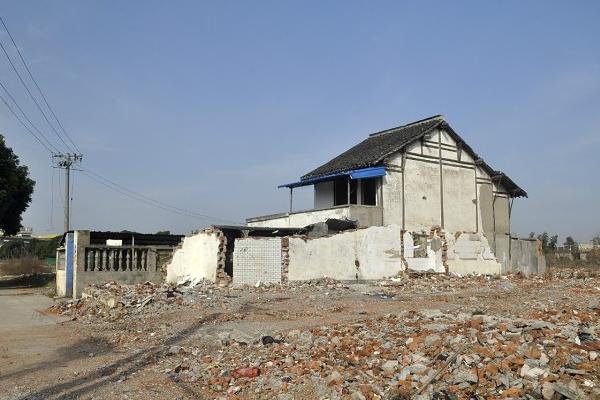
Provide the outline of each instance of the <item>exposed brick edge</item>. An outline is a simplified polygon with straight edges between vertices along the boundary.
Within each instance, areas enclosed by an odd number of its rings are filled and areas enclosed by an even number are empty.
[[[281,240],[281,283],[288,283],[289,265],[289,237],[282,237]]]

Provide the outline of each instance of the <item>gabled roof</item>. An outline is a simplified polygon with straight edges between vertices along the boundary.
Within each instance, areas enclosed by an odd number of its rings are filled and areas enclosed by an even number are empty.
[[[492,168],[467,145],[464,141],[448,124],[440,114],[435,116],[383,131],[370,134],[368,138],[343,153],[317,168],[301,177],[301,181],[306,181],[356,169],[381,165],[386,157],[402,149],[414,141],[419,139],[436,128],[445,129],[459,144],[464,150],[471,154],[474,160],[495,180],[501,183],[507,190],[512,197],[524,197],[528,194],[503,173]]]
[[[365,140],[326,163],[301,177],[301,180],[303,180],[364,167],[368,167],[376,165],[382,161],[386,156],[399,150],[403,147],[434,129],[434,128],[444,122],[442,115],[429,118],[394,128],[372,134]]]

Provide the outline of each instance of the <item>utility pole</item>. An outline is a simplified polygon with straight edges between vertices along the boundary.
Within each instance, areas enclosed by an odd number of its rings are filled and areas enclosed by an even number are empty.
[[[64,211],[64,232],[68,232],[70,229],[70,200],[71,202],[70,193],[70,173],[72,168],[74,164],[81,162],[82,158],[82,154],[68,153],[59,153],[57,154],[53,154],[53,159],[55,168],[60,168],[65,170],[65,188]]]

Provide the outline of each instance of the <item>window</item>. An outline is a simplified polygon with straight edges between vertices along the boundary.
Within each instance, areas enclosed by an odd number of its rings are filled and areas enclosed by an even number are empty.
[[[370,179],[363,179],[361,182],[361,200],[363,205],[367,205],[376,206],[377,204],[377,178],[372,178]]]
[[[347,177],[339,177],[334,180],[334,206],[350,204],[359,204],[377,206],[377,198],[378,178],[354,180]]]

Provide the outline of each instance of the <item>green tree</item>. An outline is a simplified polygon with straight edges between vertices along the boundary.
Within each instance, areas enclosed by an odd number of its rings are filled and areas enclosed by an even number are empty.
[[[0,229],[9,235],[17,233],[21,227],[22,214],[27,208],[30,202],[35,182],[29,178],[28,168],[20,164],[18,157],[13,153],[12,149],[6,146],[3,135],[0,135]]]
[[[544,252],[548,251],[549,236],[547,232],[543,232],[542,234],[538,235],[537,239],[542,243],[542,247]]]
[[[58,236],[48,239],[30,239],[25,241],[23,240],[15,239],[6,243],[0,247],[0,259],[18,258],[19,257],[30,256],[42,259],[51,257],[55,257],[57,248],[62,237],[63,236]]]
[[[595,235],[592,239],[592,244],[595,245],[600,245],[600,234]]]
[[[565,240],[564,246],[577,246],[577,242],[571,236],[567,236]]]
[[[548,250],[552,251],[556,250],[558,239],[558,235],[554,235],[550,237],[548,244]]]

